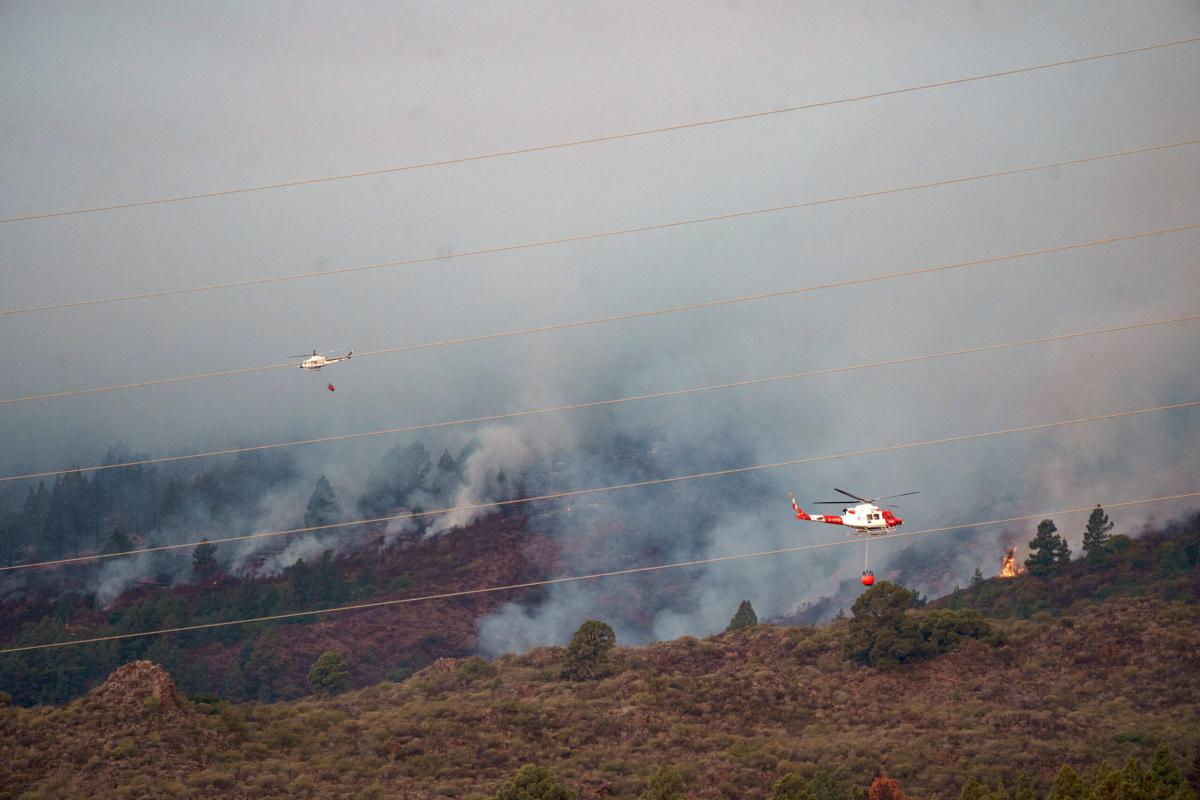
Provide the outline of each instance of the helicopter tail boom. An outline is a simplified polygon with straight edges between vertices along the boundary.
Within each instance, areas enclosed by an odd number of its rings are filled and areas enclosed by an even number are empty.
[[[804,521],[811,521],[829,524],[840,525],[844,524],[842,517],[834,515],[810,515],[801,508],[796,500],[794,493],[789,493],[791,498],[791,504],[797,520]]]

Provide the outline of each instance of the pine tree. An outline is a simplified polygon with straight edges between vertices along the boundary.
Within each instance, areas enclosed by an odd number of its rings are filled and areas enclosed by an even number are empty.
[[[187,492],[184,482],[178,478],[171,478],[167,483],[160,496],[154,510],[155,527],[160,530],[164,522],[179,514],[183,511]]]
[[[1101,555],[1108,551],[1108,545],[1114,525],[1103,510],[1099,503],[1089,516],[1085,530],[1083,541],[1083,549],[1086,555],[1094,557]]]
[[[971,581],[971,588],[976,589],[984,583],[984,579],[980,567],[977,566]]]
[[[44,535],[39,543],[39,554],[45,554],[57,559],[65,557],[67,535],[69,523],[67,511],[66,490],[61,473],[56,478],[50,493]]]
[[[575,633],[566,651],[562,665],[562,677],[574,680],[594,679],[607,674],[610,664],[610,652],[615,645],[615,635],[611,627],[602,621],[588,620],[583,623]]]
[[[307,504],[304,520],[304,527],[315,527],[335,522],[341,515],[341,510],[334,491],[331,485],[324,475],[320,475],[316,482]]]
[[[350,687],[350,674],[342,657],[339,653],[332,651],[326,651],[314,662],[308,674],[308,682],[315,695],[334,695],[346,690]]]
[[[461,482],[462,478],[459,466],[447,448],[438,460],[433,476],[432,491],[437,497],[449,498]]]
[[[736,631],[756,625],[758,622],[757,616],[749,600],[743,600],[739,606],[734,616],[731,620],[726,630],[729,631]]]
[[[1040,522],[1034,539],[1029,542],[1030,555],[1024,563],[1030,575],[1037,577],[1045,577],[1060,574],[1069,563],[1070,551],[1064,539],[1057,534],[1057,528],[1052,520],[1046,519]]]
[[[1148,774],[1148,780],[1152,788],[1153,800],[1170,800],[1184,784],[1182,774],[1176,765],[1169,748],[1164,744],[1159,745],[1153,756]]]
[[[36,489],[31,488],[23,504],[18,524],[19,532],[13,539],[14,558],[20,559],[30,545],[36,549],[40,544],[46,532],[48,517],[50,495],[44,481],[39,481]]]
[[[578,795],[562,785],[551,771],[545,768],[529,764],[520,768],[515,776],[503,784],[495,796],[495,800],[577,800]]]
[[[97,522],[90,513],[90,495],[88,481],[80,472],[69,472],[58,476],[50,493],[46,525],[46,534],[43,552],[52,552],[59,559],[69,552],[79,555],[81,544],[90,539]]]
[[[664,766],[659,768],[655,775],[651,778],[645,791],[639,796],[639,800],[684,800],[684,779],[679,770],[672,767]]]
[[[216,558],[217,546],[208,542],[205,538],[193,551],[192,566],[192,580],[196,583],[204,582],[216,576],[220,572],[220,567]]]

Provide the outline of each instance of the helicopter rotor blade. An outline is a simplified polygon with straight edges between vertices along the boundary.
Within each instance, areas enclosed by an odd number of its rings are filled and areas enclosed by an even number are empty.
[[[835,487],[835,491],[859,501],[865,503],[871,503],[872,501],[866,499],[841,489]]]
[[[914,491],[878,498],[876,500],[886,500],[906,496],[918,494],[921,492],[917,491]]]
[[[847,502],[844,500],[839,500],[835,501],[814,501],[809,504],[813,505],[833,505],[846,506]]]

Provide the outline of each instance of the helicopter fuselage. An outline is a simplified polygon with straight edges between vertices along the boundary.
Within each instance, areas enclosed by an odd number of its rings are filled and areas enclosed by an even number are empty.
[[[843,508],[841,515],[810,515],[802,510],[793,498],[793,507],[797,520],[818,522],[843,526],[851,529],[848,534],[884,535],[903,524],[903,520],[895,516],[889,509],[881,509],[873,504],[865,503]]]
[[[300,369],[311,370],[318,370],[326,366],[351,359],[352,351],[343,356],[330,358],[318,353],[316,353],[304,359],[298,366]]]

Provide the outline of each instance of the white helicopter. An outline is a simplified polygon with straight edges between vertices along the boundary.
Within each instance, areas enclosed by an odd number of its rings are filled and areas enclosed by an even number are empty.
[[[903,520],[892,513],[889,509],[897,506],[879,507],[877,502],[916,494],[920,492],[910,492],[868,500],[843,490],[835,488],[836,491],[858,501],[858,505],[848,506],[845,500],[815,502],[814,505],[843,505],[842,515],[809,515],[798,505],[794,493],[789,492],[793,509],[798,520],[846,526],[852,529],[848,534],[853,535],[865,533],[871,535],[884,535],[903,524]]]
[[[351,360],[353,350],[348,352],[343,356],[328,357],[314,349],[311,354],[304,354],[289,356],[289,358],[301,358],[305,359],[298,365],[299,368],[309,370],[318,370],[326,366],[343,361]]]
[[[882,536],[903,525],[903,520],[893,514],[891,510],[894,506],[880,507],[877,502],[916,494],[920,492],[910,492],[869,500],[835,487],[835,491],[860,502],[856,505],[848,506],[844,500],[832,501],[821,501],[814,504],[843,505],[842,515],[809,515],[798,505],[794,493],[789,492],[791,503],[797,519],[803,521],[812,521],[849,527],[847,535],[858,535],[865,534],[869,537]],[[872,586],[876,579],[869,567],[869,538],[865,541],[864,566],[861,581],[864,586]]]

